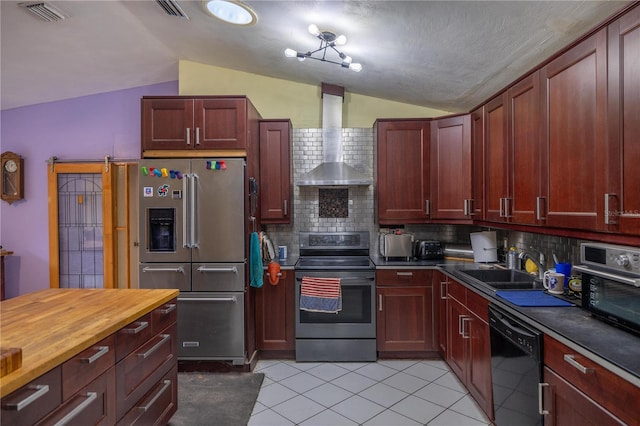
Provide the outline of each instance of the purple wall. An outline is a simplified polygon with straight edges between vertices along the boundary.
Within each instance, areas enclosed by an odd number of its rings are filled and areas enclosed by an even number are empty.
[[[8,298],[49,287],[49,273],[47,167],[46,161],[51,155],[63,160],[98,160],[109,154],[113,159],[138,159],[140,155],[140,97],[148,95],[178,95],[178,81],[163,83],[60,101],[4,110],[0,112],[1,135],[0,152],[12,151],[24,157],[25,177],[25,199],[10,205],[0,201],[0,246],[15,253],[5,258],[6,294]]]

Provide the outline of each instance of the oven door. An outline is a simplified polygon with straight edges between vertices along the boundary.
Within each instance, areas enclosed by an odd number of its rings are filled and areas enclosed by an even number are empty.
[[[591,270],[587,272],[582,271],[582,300],[583,308],[591,312],[600,318],[612,324],[620,326],[636,333],[640,333],[640,299],[640,288],[625,280],[625,277],[618,277],[610,273]]]
[[[296,320],[296,338],[306,339],[311,338],[375,338],[376,334],[375,319],[375,275],[373,271],[335,271],[323,270],[321,271],[296,271],[295,298]],[[300,291],[303,276],[323,278],[341,278],[342,310],[336,314],[312,312],[300,310]]]

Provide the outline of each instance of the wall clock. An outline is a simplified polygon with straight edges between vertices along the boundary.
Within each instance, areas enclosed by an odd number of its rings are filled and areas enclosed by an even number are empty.
[[[24,161],[22,157],[12,152],[6,152],[0,155],[1,178],[0,181],[0,198],[10,204],[16,201],[24,198]]]

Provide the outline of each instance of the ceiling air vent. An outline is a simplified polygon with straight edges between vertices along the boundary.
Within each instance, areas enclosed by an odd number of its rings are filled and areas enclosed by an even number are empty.
[[[168,15],[188,19],[190,18],[186,14],[178,4],[178,3],[172,0],[155,0],[163,9]]]
[[[55,7],[48,3],[42,2],[35,3],[22,3],[18,5],[27,10],[41,19],[45,21],[52,22],[64,20],[68,15]]]

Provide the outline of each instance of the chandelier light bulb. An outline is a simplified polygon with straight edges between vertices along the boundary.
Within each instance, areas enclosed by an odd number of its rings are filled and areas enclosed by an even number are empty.
[[[317,37],[320,33],[319,29],[318,28],[315,24],[311,24],[308,28],[309,33]]]
[[[346,44],[347,40],[346,36],[342,35],[339,35],[335,40],[335,44],[338,45],[342,45]]]
[[[284,53],[286,57],[292,58],[297,56],[297,51],[293,50],[294,49],[287,48]]]

